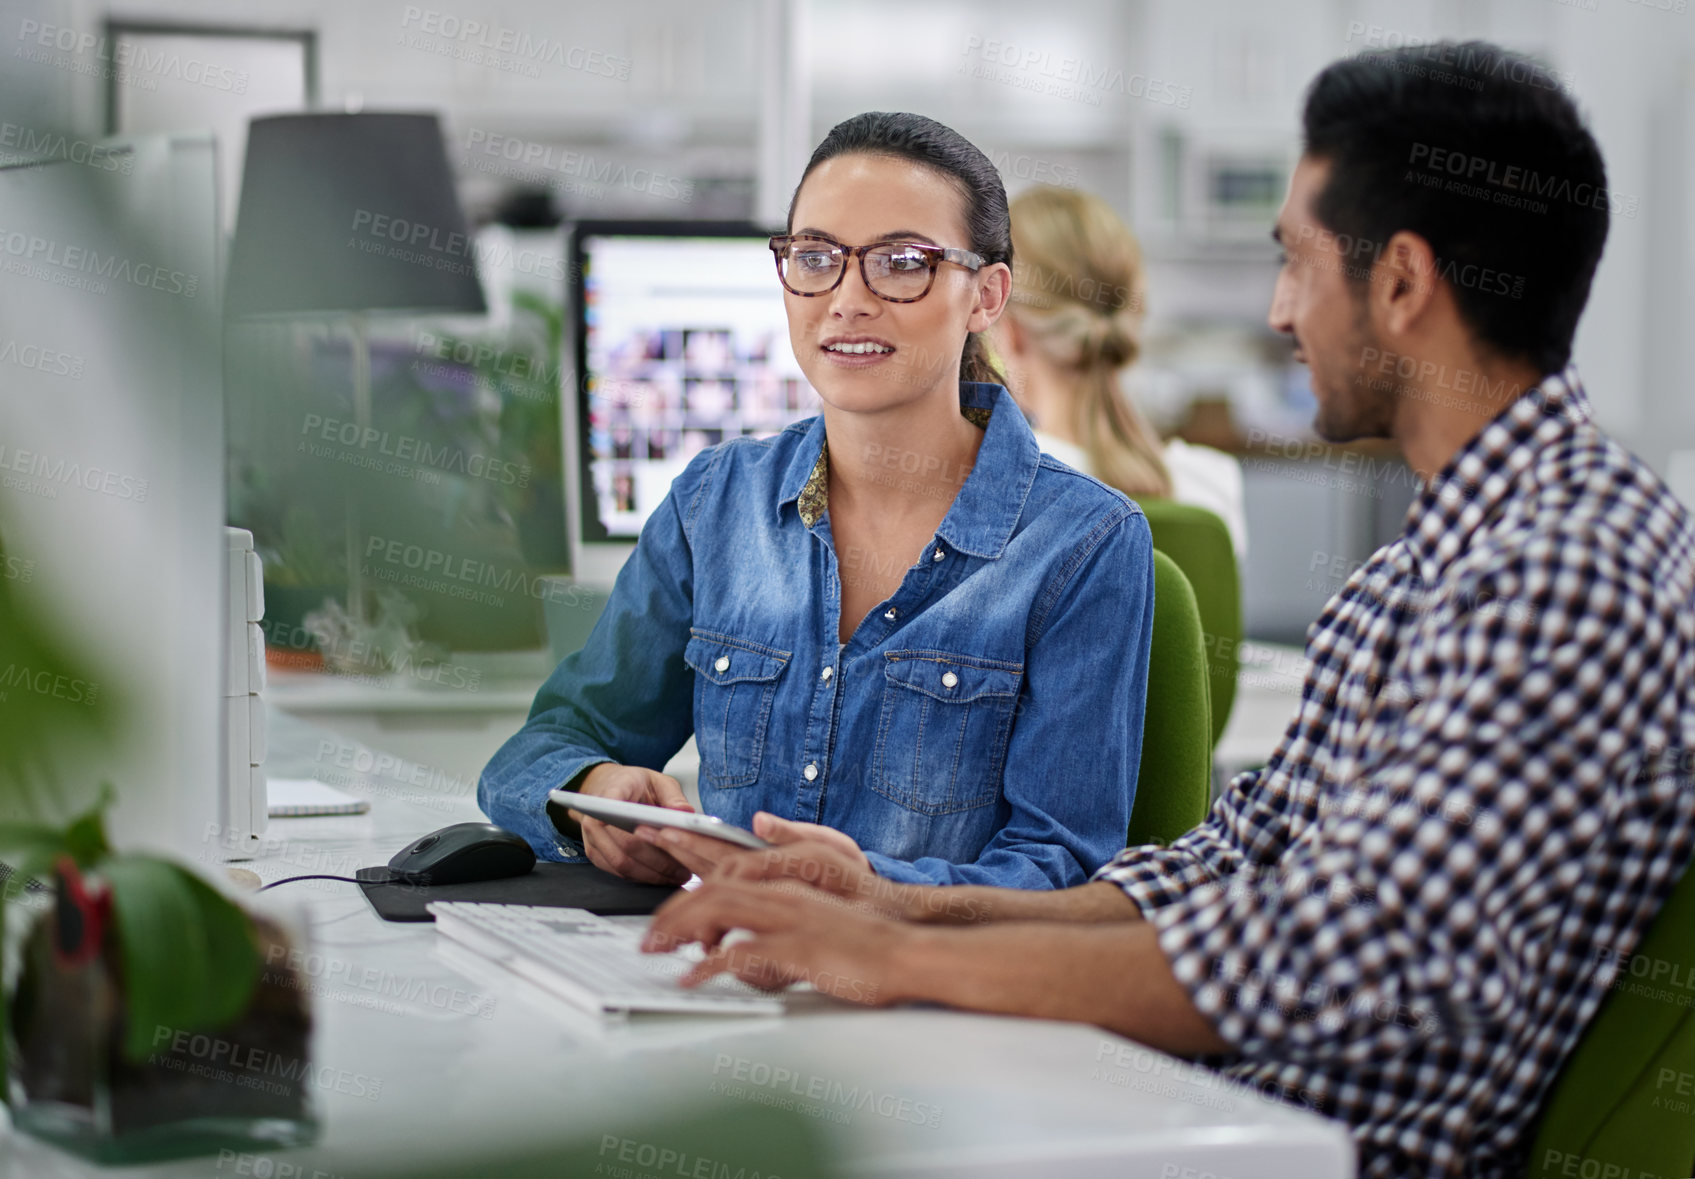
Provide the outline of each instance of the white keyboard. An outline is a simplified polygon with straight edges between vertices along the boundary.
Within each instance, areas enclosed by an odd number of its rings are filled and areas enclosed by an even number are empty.
[[[574,1004],[599,1013],[660,1012],[703,1014],[782,1014],[783,1000],[723,974],[692,990],[681,989],[677,981],[700,957],[700,952],[646,955],[639,950],[643,930],[614,923],[582,909],[442,901],[427,904],[439,932]]]

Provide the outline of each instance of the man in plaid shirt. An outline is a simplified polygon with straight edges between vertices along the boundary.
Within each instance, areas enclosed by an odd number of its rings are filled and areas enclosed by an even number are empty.
[[[1286,252],[1269,317],[1310,367],[1323,438],[1393,437],[1422,483],[1401,535],[1350,576],[1310,630],[1300,703],[1268,765],[1236,777],[1204,823],[1169,846],[1128,847],[1083,887],[1057,893],[915,888],[880,880],[829,834],[761,818],[778,851],[729,853],[697,837],[649,834],[711,879],[661,912],[649,936],[652,949],[691,939],[717,948],[696,975],[726,970],[766,985],[828,972],[866,981],[880,1002],[910,1000],[1091,1022],[1172,1052],[1204,1056],[1235,1079],[1352,1124],[1364,1176],[1517,1174],[1547,1088],[1695,850],[1695,792],[1678,772],[1695,740],[1695,525],[1662,483],[1597,427],[1568,354],[1605,237],[1609,199],[1600,151],[1569,100],[1538,66],[1475,42],[1367,55],[1332,64],[1312,85],[1305,112],[1305,148],[1274,234]],[[781,876],[875,903],[847,910]],[[730,949],[717,945],[731,927],[758,935]]]

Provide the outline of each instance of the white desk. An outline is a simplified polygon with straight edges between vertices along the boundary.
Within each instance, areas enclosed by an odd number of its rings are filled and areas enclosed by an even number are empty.
[[[1354,1174],[1352,1143],[1341,1126],[1224,1085],[1217,1076],[1090,1027],[920,1009],[862,1011],[807,994],[781,1019],[647,1018],[604,1028],[439,939],[432,926],[383,924],[352,885],[310,880],[263,895],[304,902],[314,930],[315,1061],[381,1082],[376,1100],[327,1090],[319,1106],[325,1129],[314,1148],[277,1155],[268,1174],[280,1174],[283,1161],[335,1176],[401,1160],[473,1155],[492,1144],[579,1138],[639,1125],[638,1111],[750,1101],[721,1093],[727,1082],[785,1068],[822,1091],[874,1090],[905,1116],[802,1096],[791,1099],[825,1131],[846,1173],[872,1175],[1216,1179],[1346,1179]],[[266,880],[380,863],[424,830],[477,817],[473,799],[449,796],[428,807],[405,798],[422,792],[401,777],[367,792],[374,809],[364,816],[273,820],[266,855],[249,865]],[[79,1176],[101,1174],[29,1140],[10,1135],[0,1146],[0,1176]],[[283,777],[309,772],[320,733],[273,710],[271,772]],[[228,1177],[236,1170],[209,1158],[127,1171],[124,1175]],[[407,998],[422,979],[429,991]]]

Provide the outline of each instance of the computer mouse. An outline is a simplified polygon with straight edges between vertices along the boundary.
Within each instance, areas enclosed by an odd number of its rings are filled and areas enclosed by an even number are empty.
[[[528,843],[516,834],[489,823],[466,822],[449,826],[419,838],[392,857],[388,865],[396,881],[418,885],[444,885],[500,879],[530,873],[536,862],[536,855]]]

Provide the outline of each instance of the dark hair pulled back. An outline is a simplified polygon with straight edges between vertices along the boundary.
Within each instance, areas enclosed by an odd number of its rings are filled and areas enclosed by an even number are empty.
[[[964,197],[969,248],[990,263],[1012,264],[1013,252],[1008,201],[1000,175],[986,155],[956,131],[926,116],[901,112],[865,112],[836,124],[812,153],[789,206],[788,227],[792,232],[795,204],[807,176],[822,163],[841,155],[868,154],[896,157],[928,167],[951,180]],[[961,380],[1006,384],[1006,377],[991,363],[978,333],[969,333],[961,354]]]

